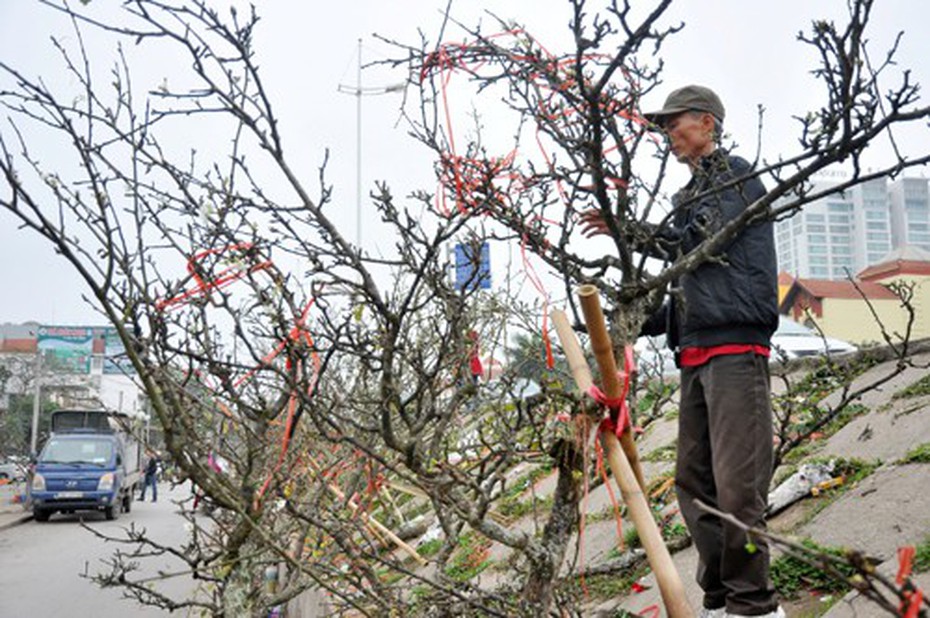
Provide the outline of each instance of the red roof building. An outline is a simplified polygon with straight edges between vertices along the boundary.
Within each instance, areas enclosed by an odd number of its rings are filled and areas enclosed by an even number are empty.
[[[912,339],[930,337],[930,253],[914,247],[906,247],[891,252],[881,262],[863,270],[855,280],[794,279],[780,301],[780,312],[799,322],[814,319],[826,335],[860,344],[885,340],[885,335],[902,336],[910,326]],[[895,283],[905,283],[914,291],[911,305],[915,312],[913,323],[909,325],[910,315],[905,308],[901,298],[893,289]]]
[[[805,315],[808,310],[817,318],[822,318],[824,300],[831,299],[867,299],[871,301],[880,300],[898,300],[897,295],[886,287],[878,283],[862,281],[853,282],[848,280],[842,281],[815,279],[800,279],[795,279],[781,303],[780,312],[785,315],[789,315],[796,321],[803,322]]]
[[[930,253],[919,248],[911,246],[907,246],[887,254],[881,263],[868,267],[858,274],[858,279],[865,281],[886,281],[893,278],[897,279],[908,275],[920,277],[930,277]]]

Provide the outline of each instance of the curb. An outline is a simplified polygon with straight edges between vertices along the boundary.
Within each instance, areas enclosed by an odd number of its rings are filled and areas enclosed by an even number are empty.
[[[33,514],[30,512],[23,512],[22,515],[15,518],[8,519],[4,522],[0,522],[0,531],[17,526],[18,525],[24,523],[33,519]]]

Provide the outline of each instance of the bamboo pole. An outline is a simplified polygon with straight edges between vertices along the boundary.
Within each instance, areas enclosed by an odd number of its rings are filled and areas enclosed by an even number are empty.
[[[360,509],[354,498],[349,498],[347,502],[352,510],[353,515],[359,515],[374,533],[379,533],[391,541],[395,545],[414,559],[422,566],[426,566],[429,563],[411,546],[398,537],[394,532],[387,528],[376,519],[368,515],[364,510]],[[331,483],[329,486],[330,491],[340,500],[345,500],[346,496],[338,487]]]
[[[379,495],[393,511],[394,515],[398,520],[402,524],[406,523],[406,519],[398,506],[391,493],[386,486],[379,486],[378,491]]]
[[[622,387],[618,373],[612,342],[609,335],[599,299],[599,292],[595,285],[586,284],[579,288],[578,295],[596,361],[600,370],[604,393],[610,398],[621,397]],[[619,440],[628,461],[643,492],[648,491],[631,429],[627,427],[622,433]]]
[[[651,568],[656,577],[662,599],[669,618],[692,618],[694,614],[686,596],[683,585],[651,512],[643,490],[615,435],[611,432],[599,432],[607,455],[608,464],[618,485],[644,549]],[[593,382],[590,370],[581,348],[564,312],[554,309],[551,316],[573,375],[580,390],[585,394]],[[607,392],[608,397],[619,397],[619,393]],[[603,324],[603,313],[599,322]],[[602,375],[607,371],[601,367]]]
[[[376,519],[370,516],[364,511],[353,497],[347,498],[344,492],[333,481],[327,482],[327,488],[338,500],[345,501],[351,509],[353,516],[358,515],[369,528],[371,532],[377,536],[385,537],[400,549],[416,560],[422,566],[428,565],[428,561],[421,556],[414,548],[402,540],[393,532],[387,528]],[[309,462],[314,471],[320,474],[321,470],[320,466],[311,458]]]

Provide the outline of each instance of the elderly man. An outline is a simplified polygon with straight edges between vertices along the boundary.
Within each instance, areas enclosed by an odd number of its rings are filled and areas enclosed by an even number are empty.
[[[773,434],[768,361],[770,338],[777,326],[777,271],[772,222],[760,221],[749,225],[733,240],[724,244],[715,257],[679,279],[676,292],[644,326],[642,335],[665,334],[682,372],[676,480],[680,508],[699,554],[697,580],[704,592],[702,616],[717,618],[751,616],[782,617],[769,576],[769,550],[764,540],[756,540],[753,552],[747,546],[747,537],[740,529],[697,507],[695,499],[733,515],[748,526],[763,527],[773,463]],[[766,193],[748,162],[719,147],[725,111],[720,98],[707,87],[691,85],[672,91],[661,110],[644,115],[665,134],[672,154],[691,169],[691,179],[673,198],[671,225],[653,229],[657,241],[648,253],[669,260],[691,252]],[[607,232],[600,210],[582,214],[585,236]]]

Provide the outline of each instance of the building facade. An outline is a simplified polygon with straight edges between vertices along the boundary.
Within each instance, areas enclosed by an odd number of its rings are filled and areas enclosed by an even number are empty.
[[[854,281],[846,279],[829,280],[813,278],[795,278],[790,281],[780,301],[780,312],[801,323],[813,322],[828,336],[846,340],[859,345],[880,344],[889,341],[899,343],[905,336],[911,341],[930,337],[930,252],[911,246],[888,253],[885,260],[861,271]],[[907,298],[911,311],[905,308],[902,298]],[[788,283],[787,278],[780,278],[780,282]]]
[[[926,179],[903,178],[889,185],[889,201],[891,217],[891,229],[893,242],[896,248],[902,248],[908,246],[916,247],[925,251],[930,251],[930,195],[928,195],[928,184]]]
[[[39,389],[61,407],[102,408],[135,416],[144,415],[145,398],[128,366],[113,354],[112,328],[99,326],[61,327],[41,325],[33,321],[22,324],[0,324],[0,364],[7,376],[0,391],[0,411],[8,408],[10,395],[31,396]],[[56,337],[56,331],[66,331],[71,337]]]
[[[811,194],[826,194],[806,205],[792,217],[776,222],[775,229],[779,270],[800,278],[836,280],[846,279],[867,268],[883,261],[893,251],[911,245],[930,252],[930,192],[926,178],[875,179],[838,193],[829,193],[844,180],[842,176],[833,178],[827,177],[813,183]]]

